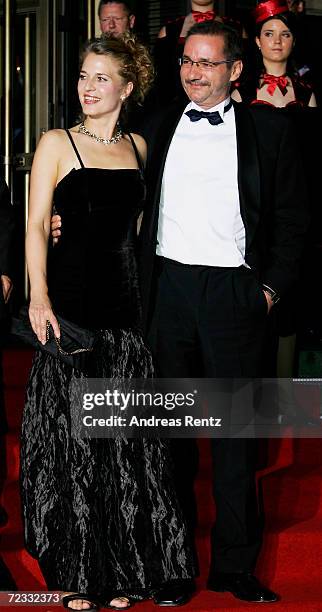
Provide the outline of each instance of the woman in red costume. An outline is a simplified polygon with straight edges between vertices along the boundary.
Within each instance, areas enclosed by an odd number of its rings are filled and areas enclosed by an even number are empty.
[[[188,30],[196,23],[203,21],[216,19],[221,21],[222,19],[216,15],[216,12],[214,6],[215,3],[208,0],[192,0],[191,5],[191,9],[186,16],[182,16],[162,27],[157,38],[162,38],[175,36],[175,42],[183,45]]]
[[[259,59],[256,69],[245,66],[244,75],[232,93],[232,99],[260,107],[267,105],[276,107],[277,111],[286,113],[292,118],[301,150],[305,152],[303,159],[303,165],[307,180],[312,217],[316,218],[314,207],[316,188],[315,176],[316,172],[316,156],[312,155],[308,140],[314,138],[314,132],[319,130],[320,121],[316,111],[307,108],[317,106],[315,96],[309,83],[298,74],[292,54],[296,39],[296,19],[294,14],[290,12],[287,0],[269,0],[258,4],[253,13],[256,24],[256,50]],[[301,297],[299,289],[294,288],[280,303],[275,311],[275,319],[271,317],[267,340],[268,356],[264,366],[268,377],[276,374],[281,378],[288,378],[294,376],[294,366],[296,334],[303,325],[303,313],[300,320],[299,312],[304,311],[300,303]],[[281,384],[278,401],[281,406],[279,413],[281,422],[300,417],[294,413],[293,398],[283,394],[283,389]],[[301,285],[307,287],[306,296],[310,293],[309,271],[312,267],[312,252],[306,251],[305,267],[306,277],[302,278]]]
[[[218,16],[215,7],[215,2],[207,0],[192,0],[186,15],[179,17],[163,26],[159,32],[155,47],[156,87],[158,104],[172,101],[173,99],[184,95],[180,80],[179,59],[182,57],[185,38],[189,29],[196,23],[208,20],[215,20],[223,21],[224,19]]]
[[[254,11],[254,15],[256,23],[256,37],[255,41],[260,54],[260,60],[257,68],[251,74],[247,74],[247,65],[245,71],[245,77],[237,84],[232,96],[237,101],[242,101],[248,104],[268,104],[278,107],[287,107],[291,105],[302,107],[316,107],[315,96],[309,84],[300,77],[292,60],[292,51],[295,44],[295,34],[296,22],[293,14],[289,11],[286,0],[269,0],[259,4]]]

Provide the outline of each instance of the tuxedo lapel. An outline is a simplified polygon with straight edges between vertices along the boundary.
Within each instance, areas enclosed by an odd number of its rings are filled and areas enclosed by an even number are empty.
[[[244,105],[235,102],[234,106],[236,122],[237,152],[238,158],[238,182],[241,212],[246,232],[246,253],[250,247],[258,221],[260,208],[261,198],[260,176],[258,152],[254,126],[250,112]]]

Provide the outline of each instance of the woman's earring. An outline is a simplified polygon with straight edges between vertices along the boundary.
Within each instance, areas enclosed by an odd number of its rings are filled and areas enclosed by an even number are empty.
[[[120,98],[122,102],[124,102],[126,98],[126,96],[125,95],[121,95]]]

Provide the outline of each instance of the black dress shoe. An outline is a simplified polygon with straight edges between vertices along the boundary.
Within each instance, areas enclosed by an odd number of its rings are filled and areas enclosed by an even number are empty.
[[[161,606],[180,606],[186,604],[190,600],[195,589],[194,584],[189,582],[189,584],[166,585],[156,592],[153,598],[155,604]]]
[[[271,603],[276,601],[279,599],[277,594],[270,590],[262,586],[255,576],[249,573],[216,573],[211,580],[208,581],[207,589],[218,592],[230,592],[237,598],[245,601],[261,603]]]

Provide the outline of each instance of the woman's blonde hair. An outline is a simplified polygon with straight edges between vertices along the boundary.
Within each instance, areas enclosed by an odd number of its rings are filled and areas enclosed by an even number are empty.
[[[110,56],[119,62],[119,73],[126,83],[133,82],[133,89],[130,98],[141,105],[153,82],[154,74],[154,70],[152,60],[149,52],[146,46],[137,40],[136,36],[129,32],[127,32],[120,37],[116,38],[104,33],[100,38],[94,38],[87,41],[83,48],[81,56],[81,65],[89,53],[100,55]]]

